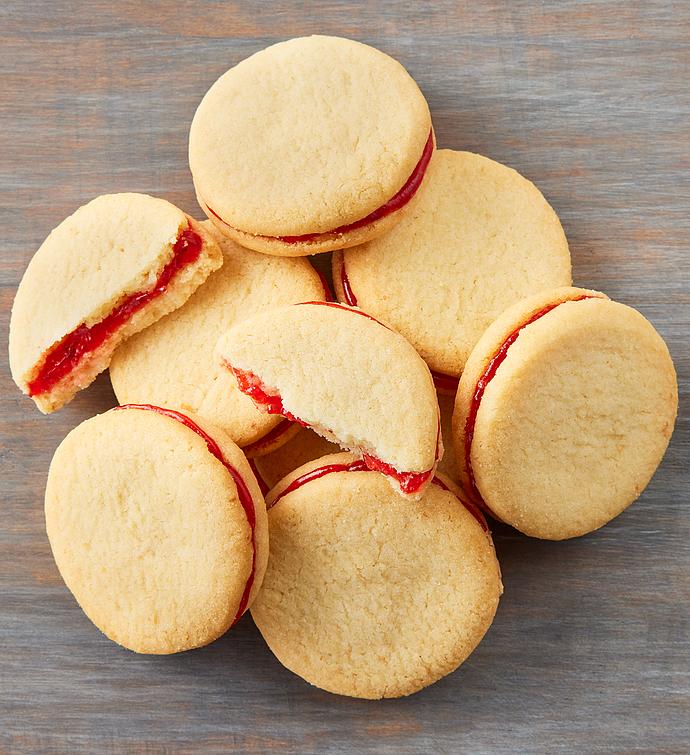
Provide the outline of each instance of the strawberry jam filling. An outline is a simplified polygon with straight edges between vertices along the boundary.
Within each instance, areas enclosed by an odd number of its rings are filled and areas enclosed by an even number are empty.
[[[431,130],[419,161],[403,186],[391,199],[368,215],[356,221],[336,228],[327,232],[289,236],[264,236],[257,234],[260,238],[272,238],[287,244],[295,244],[315,241],[335,234],[342,235],[358,229],[375,222],[393,213],[405,206],[412,198],[420,187],[433,152],[434,148],[433,132]],[[231,229],[237,230],[227,222],[207,204],[204,203],[207,210],[215,217]]]
[[[279,394],[268,389],[263,383],[258,376],[251,372],[234,367],[225,361],[225,367],[232,372],[236,379],[240,390],[251,398],[258,407],[268,414],[278,414],[307,428],[313,429],[311,425],[297,417],[286,409]],[[363,454],[364,464],[371,470],[380,472],[396,480],[402,492],[406,494],[413,494],[419,491],[433,475],[433,469],[423,472],[400,472],[391,465],[370,454]],[[437,449],[436,460],[438,460],[440,447],[440,427],[437,437]],[[340,306],[323,302],[310,302],[317,304],[323,304],[329,306]],[[363,312],[356,312],[366,317],[370,317]]]
[[[370,468],[365,460],[357,460],[347,463],[333,463],[312,470],[296,478],[268,505],[270,509],[285,496],[311,482],[333,473],[346,472],[377,471]],[[488,533],[488,525],[482,513],[472,504],[456,496],[441,479],[433,476],[431,483],[454,495],[460,502],[477,520],[484,531]]]
[[[478,411],[486,388],[496,374],[499,368],[506,358],[510,348],[517,339],[524,328],[538,320],[566,301],[579,301],[596,297],[588,295],[582,295],[575,298],[550,304],[535,313],[527,320],[509,334],[498,349],[489,360],[482,374],[478,380],[471,400],[465,425],[464,438],[465,465],[469,480],[470,488],[469,492],[477,504],[484,510],[492,513],[478,489],[472,466],[471,451]]]
[[[188,417],[176,411],[147,404],[127,404],[115,407],[114,411],[129,409],[152,411],[163,415],[175,420],[194,432],[204,440],[210,453],[223,464],[235,483],[239,501],[244,511],[251,533],[252,555],[252,565],[233,623],[237,623],[246,610],[254,581],[256,564],[256,518],[254,504],[251,494],[244,480],[236,468],[227,461],[216,441]]]
[[[152,288],[131,294],[101,321],[89,327],[83,323],[64,337],[50,349],[38,373],[28,385],[28,392],[31,397],[49,392],[87,357],[97,349],[135,314],[150,302],[163,294],[172,280],[179,271],[199,258],[203,245],[202,237],[190,227],[180,233],[173,247],[173,256],[163,269]]]
[[[436,389],[443,392],[449,393],[453,393],[457,392],[459,378],[439,372],[434,370],[430,370]],[[356,296],[352,288],[345,266],[344,257],[340,265],[340,283],[346,303],[351,306],[358,306]]]

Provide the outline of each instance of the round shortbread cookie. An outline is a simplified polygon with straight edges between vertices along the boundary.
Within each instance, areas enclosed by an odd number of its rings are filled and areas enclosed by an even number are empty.
[[[609,300],[603,293],[574,288],[563,288],[540,293],[511,307],[492,324],[474,348],[460,382],[453,420],[453,437],[464,489],[498,518],[531,536],[557,540],[582,535],[601,527],[628,507],[644,490],[662,458],[671,436],[677,408],[676,374],[667,347],[652,325],[637,310]]]
[[[258,485],[242,452],[223,431],[199,419],[156,407],[120,407],[87,420],[70,432],[57,449],[51,463],[46,490],[45,509],[48,536],[60,574],[87,616],[110,639],[136,652],[159,654],[173,653],[205,645],[223,634],[250,606],[261,585],[268,555],[268,536],[265,506]]]
[[[418,495],[429,482],[442,452],[437,397],[428,367],[408,342],[401,336],[360,310],[335,303],[314,302],[275,309],[236,324],[217,344],[217,354],[221,363],[234,373],[240,389],[265,411],[287,417],[313,429],[319,434],[346,449],[362,454],[371,468],[385,473],[403,494]]]
[[[119,403],[150,403],[192,412],[221,428],[248,453],[269,433],[277,437],[260,450],[265,453],[290,436],[288,422],[259,411],[250,399],[239,391],[233,375],[221,367],[214,355],[215,343],[237,321],[277,306],[325,298],[324,286],[318,274],[307,260],[274,258],[245,249],[217,233],[210,221],[201,224],[217,241],[223,254],[224,264],[183,306],[122,345],[114,355],[110,367],[110,377]]]
[[[389,323],[412,343],[434,372],[440,373],[439,389],[444,388],[443,377],[459,378],[470,352],[485,329],[508,306],[543,289],[571,284],[571,265],[567,241],[557,216],[535,185],[509,167],[474,153],[438,150],[431,159],[424,188],[410,204],[405,217],[388,234],[335,255],[333,259],[333,279],[338,300],[357,306]],[[450,380],[450,392],[454,393],[458,383]]]
[[[434,145],[429,107],[416,83],[399,63],[381,51],[352,40],[325,36],[296,38],[266,48],[231,68],[212,85],[197,109],[190,131],[189,148],[190,166],[199,202],[219,230],[244,246],[275,255],[300,256],[359,244],[386,231],[404,215],[406,204],[421,185]]]
[[[22,391],[31,396],[40,410],[46,413],[59,409],[106,368],[116,347],[125,340],[183,304],[210,273],[223,264],[220,249],[206,230],[169,202],[142,194],[126,193],[100,196],[80,208],[56,227],[34,255],[25,272],[14,300],[10,327],[9,354],[13,378]]]
[[[350,454],[336,454],[311,462],[282,480],[267,496],[271,551],[264,583],[251,611],[255,622],[268,645],[283,665],[310,683],[333,693],[371,699],[406,696],[427,686],[456,669],[476,647],[493,621],[502,589],[500,571],[489,532],[481,514],[460,502],[451,483],[437,477],[419,500],[411,501],[396,494],[382,475],[370,471]]]

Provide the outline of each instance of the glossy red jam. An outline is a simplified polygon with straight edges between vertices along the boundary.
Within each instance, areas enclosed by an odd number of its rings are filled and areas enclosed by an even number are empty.
[[[329,284],[326,278],[323,273],[317,270],[317,275],[318,275],[324,290],[324,300],[327,302],[333,302],[334,300]]]
[[[470,494],[483,509],[491,513],[489,508],[484,501],[477,487],[473,471],[471,457],[471,450],[478,410],[486,388],[495,376],[498,369],[505,359],[510,348],[517,339],[523,329],[541,318],[566,301],[579,301],[595,297],[587,295],[582,295],[575,298],[551,304],[536,312],[525,322],[509,334],[500,347],[489,360],[484,371],[477,382],[470,404],[465,425],[464,449],[465,453],[465,464],[470,484]]]
[[[273,507],[286,495],[314,480],[318,479],[333,473],[344,472],[377,471],[369,468],[364,460],[357,460],[347,463],[333,463],[312,470],[300,476],[294,480],[270,503],[269,508]],[[488,527],[485,519],[481,512],[472,504],[465,501],[455,495],[441,479],[434,477],[431,482],[446,491],[454,495],[460,502],[476,519],[484,531],[488,533]]]
[[[246,610],[254,580],[256,563],[256,520],[254,504],[250,491],[237,469],[226,460],[218,444],[200,427],[188,417],[173,410],[146,404],[128,404],[116,407],[113,411],[129,409],[152,411],[166,416],[175,420],[199,435],[205,442],[210,453],[224,465],[235,483],[240,503],[245,513],[246,518],[251,531],[252,551],[252,566],[234,619],[233,625],[239,620]]]
[[[278,414],[311,430],[311,426],[287,410],[283,404],[281,396],[276,392],[271,392],[254,373],[234,367],[225,361],[226,368],[230,370],[236,378],[240,390],[251,398],[258,407],[269,414]],[[369,469],[380,472],[396,480],[404,493],[413,494],[419,491],[427,482],[431,476],[433,470],[419,473],[413,472],[400,472],[391,465],[369,454],[363,454],[364,462]],[[342,305],[320,302],[308,302],[312,304],[318,304],[337,307]],[[438,459],[439,439],[437,435],[437,461]],[[358,311],[356,312],[370,319],[365,313]]]
[[[173,248],[173,256],[161,272],[153,288],[138,292],[129,296],[101,321],[91,326],[81,324],[50,349],[44,362],[37,375],[28,385],[29,396],[37,396],[50,391],[86,357],[97,349],[118,329],[147,304],[164,293],[173,277],[184,267],[196,261],[201,253],[203,241],[200,235],[190,228],[181,232]]]
[[[433,133],[431,130],[419,161],[404,185],[393,197],[384,204],[365,217],[352,223],[344,225],[327,232],[306,234],[294,236],[280,236],[276,237],[264,236],[262,238],[275,238],[284,243],[291,244],[311,242],[334,234],[342,235],[370,224],[400,209],[410,201],[421,185],[434,149]],[[205,208],[215,217],[229,227],[235,229],[222,218],[206,203]]]
[[[343,257],[340,268],[340,273],[341,285],[346,303],[351,306],[358,306],[356,297],[352,289],[345,267],[344,257]]]

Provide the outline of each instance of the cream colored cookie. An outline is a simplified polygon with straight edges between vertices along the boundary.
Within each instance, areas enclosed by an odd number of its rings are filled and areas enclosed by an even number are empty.
[[[300,256],[361,243],[385,232],[404,215],[406,204],[421,185],[434,145],[429,108],[416,83],[399,63],[379,50],[349,39],[312,35],[272,45],[234,66],[213,84],[198,107],[190,130],[189,151],[190,166],[199,202],[219,230],[244,246],[275,255]]]
[[[252,617],[264,638],[281,663],[308,682],[333,693],[371,699],[398,697],[416,692],[456,669],[474,650],[492,623],[502,589],[499,567],[490,535],[480,514],[462,504],[448,482],[437,477],[419,500],[409,501],[395,493],[382,475],[367,470],[363,462],[348,454],[336,454],[309,463],[287,477],[268,496],[271,554],[263,586],[252,608]]]
[[[464,488],[498,518],[535,537],[558,540],[592,532],[618,515],[642,493],[661,460],[672,433],[677,407],[676,375],[667,347],[652,325],[636,310],[610,300],[603,294],[574,287],[542,292],[511,307],[492,324],[473,350],[460,382],[453,420],[453,437]]]
[[[268,536],[265,506],[255,479],[241,451],[223,431],[196,418],[153,407],[123,407],[92,418],[72,430],[55,452],[48,476],[45,504],[47,532],[58,568],[69,589],[92,622],[112,640],[138,653],[167,654],[202,646],[222,635],[250,606],[261,586],[268,555]]]
[[[279,417],[260,412],[249,398],[240,392],[232,374],[222,367],[214,356],[214,348],[218,338],[236,322],[276,306],[324,298],[324,288],[319,276],[307,260],[274,258],[244,249],[217,233],[207,220],[202,226],[218,242],[223,254],[224,264],[183,306],[126,342],[114,354],[110,367],[111,382],[120,403],[153,403],[194,413],[221,428],[250,453],[254,447],[266,452],[289,437],[290,424]],[[260,444],[270,434],[276,436],[272,444]]]
[[[363,456],[371,467],[384,472],[403,494],[418,495],[429,482],[442,452],[437,401],[432,378],[424,362],[404,338],[360,310],[333,303],[322,302],[295,305],[273,310],[236,324],[217,344],[217,354],[221,363],[234,373],[240,388],[266,412],[280,414],[310,427],[327,439]]]
[[[485,329],[508,306],[543,289],[571,284],[571,265],[567,241],[557,216],[535,185],[509,167],[474,153],[438,150],[432,158],[423,190],[410,203],[406,216],[388,234],[333,256],[333,279],[338,300],[355,305],[387,322],[411,342],[437,376],[437,385],[441,390],[450,381],[449,392],[455,393],[458,378],[471,351]]]
[[[340,451],[339,447],[307,428],[299,428],[295,435],[275,450],[254,460],[254,470],[258,480],[269,490],[289,474],[306,463]],[[444,462],[448,454],[444,453]]]
[[[54,229],[35,254],[25,271],[14,301],[10,326],[9,353],[13,378],[22,391],[31,396],[42,413],[52,412],[71,400],[77,391],[89,385],[101,371],[107,368],[115,348],[126,339],[183,304],[212,271],[222,266],[220,249],[207,232],[175,206],[163,200],[141,194],[126,193],[101,196],[84,205]]]

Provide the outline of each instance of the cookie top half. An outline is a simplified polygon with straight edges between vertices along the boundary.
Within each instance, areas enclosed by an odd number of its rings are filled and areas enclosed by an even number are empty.
[[[545,288],[571,285],[571,266],[568,245],[558,217],[536,186],[511,168],[477,154],[438,149],[430,161],[424,190],[415,195],[401,221],[387,234],[334,256],[333,280],[339,300],[356,305],[391,324],[411,342],[435,372],[458,378],[471,350],[487,326],[508,306]]]
[[[677,409],[677,388],[674,368],[667,347],[650,322],[638,312],[595,291],[569,287],[543,292],[512,306],[492,324],[474,348],[460,382],[453,420],[453,437],[464,488],[498,517],[530,536],[561,540],[594,531],[619,514],[640,495],[663,457],[672,432]]]
[[[48,412],[58,408],[105,369],[116,346],[124,340],[182,304],[210,273],[222,264],[221,252],[211,237],[182,211],[165,200],[137,193],[101,195],[80,208],[56,227],[33,256],[23,276],[14,301],[10,328],[9,355],[13,377],[21,389],[32,397],[42,411]]]
[[[190,131],[189,161],[197,193],[210,218],[221,219],[228,226],[248,236],[282,239],[327,233],[367,217],[390,200],[402,189],[418,164],[431,135],[431,120],[428,106],[416,83],[399,63],[379,50],[352,40],[324,35],[292,39],[264,49],[230,69],[212,85],[197,109]],[[247,246],[250,238],[236,239]]]
[[[268,496],[271,552],[264,584],[252,608],[252,617],[267,643],[283,665],[312,684],[338,694],[374,699],[412,694],[454,670],[474,650],[492,622],[502,590],[500,572],[490,535],[474,512],[464,506],[448,484],[437,477],[419,500],[411,501],[396,494],[381,474],[367,470],[364,464],[348,453],[327,456],[303,466],[279,483]]]
[[[110,374],[113,387],[120,403],[151,403],[192,412],[222,428],[235,442],[244,447],[256,443],[279,424],[280,417],[259,412],[249,398],[240,392],[235,381],[213,356],[216,342],[234,323],[277,306],[325,298],[324,286],[318,274],[307,260],[272,257],[242,248],[216,231],[210,222],[199,223],[217,242],[222,252],[224,263],[190,298],[182,307],[130,339],[117,350],[110,365]]]
[[[112,640],[136,652],[159,654],[176,652],[204,645],[222,635],[247,609],[259,590],[268,556],[267,526],[264,502],[255,479],[240,449],[219,429],[192,416],[150,406],[118,408],[87,420],[70,432],[57,449],[50,466],[45,499],[46,526],[56,563],[67,585],[88,617]]]
[[[300,422],[347,449],[364,455],[372,467],[386,472],[403,493],[418,494],[428,484],[442,452],[437,399],[429,369],[409,343],[401,336],[360,310],[333,303],[313,302],[275,309],[238,323],[218,340],[217,358],[234,374],[240,388],[262,409]]]

